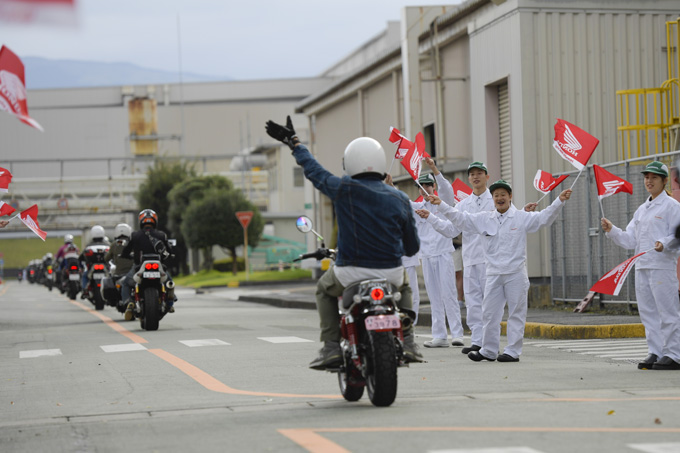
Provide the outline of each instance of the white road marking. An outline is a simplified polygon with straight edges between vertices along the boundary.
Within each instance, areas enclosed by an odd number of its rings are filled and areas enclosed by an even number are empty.
[[[127,343],[129,344],[106,345],[100,346],[103,351],[108,353],[113,352],[126,352],[131,351],[146,350],[147,348],[141,344],[135,343]]]
[[[547,349],[559,350],[606,359],[620,361],[626,361],[632,363],[637,363],[646,357],[648,353],[648,347],[645,339],[590,339],[588,340],[556,340],[549,342],[533,342],[528,344],[532,346]]]
[[[34,358],[44,356],[53,356],[62,355],[61,349],[45,349],[43,350],[38,350],[20,351],[20,358]]]
[[[179,342],[189,347],[213,346],[222,345],[229,345],[231,344],[218,339],[199,339],[197,340],[180,340]]]
[[[648,444],[628,444],[627,446],[634,449],[648,453],[676,453],[680,452],[680,443],[652,443]]]
[[[294,343],[309,342],[313,342],[313,340],[304,339],[299,337],[291,336],[285,336],[283,337],[258,337],[258,339],[272,343],[278,344],[279,343]]]

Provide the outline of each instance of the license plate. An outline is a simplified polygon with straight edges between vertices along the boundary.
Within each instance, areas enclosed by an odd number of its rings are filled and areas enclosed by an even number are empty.
[[[80,276],[77,274],[69,274],[69,280],[74,281],[78,281],[80,280]]]
[[[98,280],[100,280],[104,278],[105,277],[105,273],[93,273],[92,275],[93,279]]]
[[[147,271],[143,272],[143,278],[160,278],[160,272],[145,272]]]
[[[365,319],[365,325],[367,330],[390,330],[398,328],[401,326],[400,320],[398,315],[380,315],[376,316],[370,316]]]

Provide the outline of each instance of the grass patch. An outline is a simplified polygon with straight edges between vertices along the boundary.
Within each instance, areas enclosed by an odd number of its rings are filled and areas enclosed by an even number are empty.
[[[41,259],[46,253],[51,252],[54,256],[64,243],[63,237],[49,237],[44,242],[37,237],[28,239],[17,238],[7,239],[0,239],[0,251],[4,256],[4,268],[25,268],[30,260],[35,259]]]
[[[199,272],[193,275],[177,277],[173,279],[177,285],[197,288],[213,286],[225,286],[236,285],[242,282],[273,281],[284,281],[310,279],[312,275],[311,270],[301,269],[289,269],[281,272],[275,271],[251,272],[247,281],[245,272],[240,272],[235,275],[230,272],[221,272],[214,270]]]

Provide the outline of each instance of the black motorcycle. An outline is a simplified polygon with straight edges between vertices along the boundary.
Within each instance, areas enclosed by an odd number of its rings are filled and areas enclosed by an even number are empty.
[[[154,254],[146,254],[142,256],[142,263],[139,269],[135,274],[133,278],[136,284],[134,292],[135,308],[134,314],[140,321],[141,328],[150,331],[154,331],[158,329],[160,320],[168,313],[169,307],[167,302],[174,300],[174,282],[167,277],[169,277],[161,262],[160,255]]]
[[[108,265],[104,258],[110,247],[104,244],[93,244],[86,247],[83,253],[87,263],[88,286],[82,290],[86,298],[94,305],[96,310],[103,310],[105,305],[104,299],[102,298],[101,289],[102,280],[108,276]]]
[[[404,354],[403,327],[408,327],[412,322],[412,318],[407,314],[399,310],[395,303],[401,299],[401,293],[385,279],[367,279],[349,285],[344,291],[339,303],[341,339],[340,344],[343,357],[343,365],[336,369],[326,369],[337,374],[341,392],[346,401],[358,401],[362,396],[366,387],[371,402],[376,406],[389,406],[395,401],[397,390],[397,367],[408,366]],[[313,232],[322,242],[321,247],[314,252],[301,255],[295,261],[313,257],[318,260],[335,259],[335,250],[326,248],[321,237],[312,228],[312,221],[304,216],[297,219],[297,228],[304,233]]]

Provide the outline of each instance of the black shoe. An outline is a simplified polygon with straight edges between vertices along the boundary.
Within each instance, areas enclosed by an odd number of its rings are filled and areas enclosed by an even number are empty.
[[[467,354],[473,351],[479,351],[481,350],[481,346],[476,345],[472,344],[470,347],[466,347],[461,350],[461,353],[466,354]]]
[[[324,370],[327,368],[332,368],[341,366],[343,362],[342,358],[342,354],[339,343],[340,342],[326,341],[323,346],[319,351],[319,356],[309,364],[309,368],[317,370]]]
[[[504,353],[497,357],[498,362],[519,362],[519,357],[516,358],[511,356],[511,355]]]
[[[680,364],[669,357],[665,356],[653,364],[653,370],[680,370]]]
[[[648,369],[652,369],[654,364],[658,361],[658,356],[650,353],[644,360],[637,365],[638,369],[643,370]]]
[[[495,359],[489,358],[481,354],[481,353],[477,351],[473,351],[468,354],[468,358],[469,358],[474,361],[479,362],[483,360],[491,361],[495,361]]]

